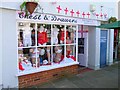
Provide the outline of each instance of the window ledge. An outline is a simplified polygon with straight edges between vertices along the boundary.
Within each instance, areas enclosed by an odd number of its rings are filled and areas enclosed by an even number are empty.
[[[36,73],[49,70],[60,68],[73,65],[79,64],[79,62],[71,62],[73,63],[62,64],[58,64],[51,66],[52,65],[48,66],[43,66],[39,68],[36,68],[32,70],[27,71],[19,72],[20,73],[15,76],[20,76],[30,74]]]

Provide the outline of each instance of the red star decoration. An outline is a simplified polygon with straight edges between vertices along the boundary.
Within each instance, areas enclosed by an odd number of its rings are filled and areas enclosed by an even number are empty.
[[[66,15],[68,13],[68,9],[67,8],[64,10]]]
[[[99,14],[96,14],[96,15],[98,19]]]
[[[72,17],[74,13],[73,9],[70,11],[71,15]]]
[[[57,8],[58,10],[58,12],[59,14],[62,9],[60,8],[60,4]]]
[[[89,19],[90,13],[88,12],[87,14]]]
[[[101,19],[103,16],[102,12],[100,15]]]
[[[76,13],[79,18],[79,16],[80,12],[78,10]]]
[[[84,19],[85,14],[84,11],[82,14],[82,15]]]

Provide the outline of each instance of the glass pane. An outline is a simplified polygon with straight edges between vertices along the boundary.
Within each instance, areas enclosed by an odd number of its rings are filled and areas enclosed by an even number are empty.
[[[18,59],[19,63],[18,61],[19,65],[19,71],[23,71],[35,69],[36,65],[36,53],[34,48],[25,48],[21,49],[18,49],[18,57],[19,61]]]
[[[66,45],[66,55],[68,62],[72,62],[76,61],[76,46],[74,45]]]
[[[51,47],[49,46],[45,47],[39,47],[37,48],[39,52],[38,57],[39,55],[38,59],[39,57],[39,61],[38,61],[40,66],[41,66],[45,65],[43,66],[47,65],[51,65]]]
[[[35,46],[35,32],[34,34],[35,30],[34,28],[35,24],[26,23],[20,22],[22,23],[18,23],[18,47],[22,47]]]
[[[66,44],[76,43],[75,39],[76,33],[76,26],[72,26],[68,25],[70,26],[66,26]]]
[[[53,63],[55,64],[59,64],[63,61],[64,57],[64,46],[54,46],[53,49]]]
[[[52,40],[52,44],[55,45],[60,44],[64,44],[65,38],[65,34],[64,25],[53,25],[52,28],[51,36]]]
[[[51,45],[51,25],[49,24],[38,24],[37,27],[38,25],[37,30],[38,28],[37,35],[37,42],[38,46],[45,45]]]

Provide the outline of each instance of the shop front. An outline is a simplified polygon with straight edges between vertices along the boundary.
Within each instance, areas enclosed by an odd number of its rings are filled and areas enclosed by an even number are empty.
[[[18,81],[19,87],[26,87],[43,83],[48,81],[51,80],[59,78],[62,76],[66,75],[70,75],[77,74],[78,70],[79,64],[88,67],[88,26],[92,26],[93,27],[97,25],[98,21],[95,20],[85,19],[76,18],[61,16],[49,14],[43,14],[35,13],[26,17],[25,18],[24,13],[20,13],[18,10],[16,13],[17,28],[16,33],[17,31],[17,42],[18,42],[17,46],[17,50],[18,72],[17,77],[18,75]],[[83,39],[85,42],[82,48],[79,42],[81,41],[82,43]],[[87,28],[87,30],[86,34],[81,35],[86,30]],[[84,24],[84,31],[79,29],[83,27]],[[82,59],[82,56],[80,56],[80,52],[85,58]],[[85,50],[84,48],[85,45]]]

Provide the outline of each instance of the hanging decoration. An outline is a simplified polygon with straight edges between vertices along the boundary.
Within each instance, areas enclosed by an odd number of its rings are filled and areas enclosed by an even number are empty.
[[[107,18],[107,14],[104,14],[104,18]]]
[[[101,19],[103,16],[102,12],[100,15]]]
[[[60,6],[60,5],[57,8],[57,10],[59,14],[63,10],[66,16],[69,12],[71,16],[73,17],[75,13],[78,18],[80,16],[80,13],[78,9],[76,12],[73,9],[70,11],[70,10],[69,11],[67,7],[63,9]],[[107,14],[104,13],[103,14],[101,9],[101,13],[99,14],[98,13],[95,13],[93,14],[98,19],[98,18],[101,18],[102,19],[102,18],[104,19],[107,18]],[[82,18],[85,18],[86,15],[87,15],[87,18],[90,18],[91,15],[90,12],[87,13],[83,12],[81,14],[82,15]],[[104,18],[103,18],[104,17]]]
[[[83,11],[82,15],[84,19],[85,16],[85,13]]]
[[[99,15],[100,14],[96,14],[97,19]]]
[[[60,4],[57,8],[59,14],[61,10],[62,10],[60,6]]]
[[[80,13],[79,11],[78,11],[76,12],[77,16],[78,18]]]
[[[88,11],[87,15],[89,19],[90,16],[90,13]]]
[[[68,13],[68,9],[66,9],[68,8],[64,9],[66,15]]]
[[[72,17],[74,14],[74,13],[73,9],[70,11]]]

